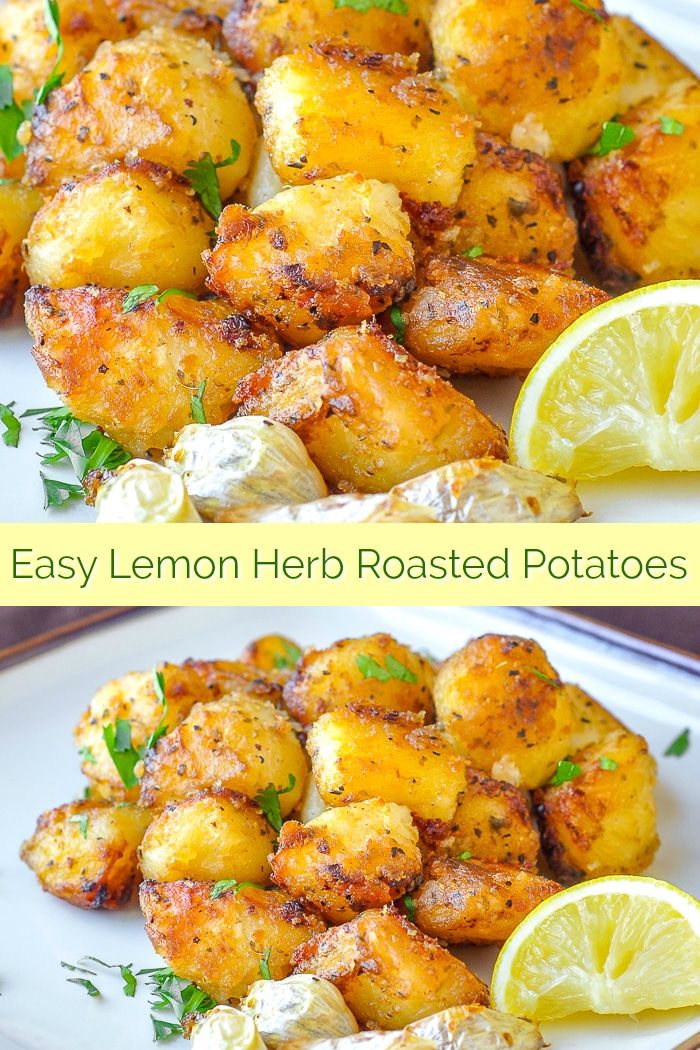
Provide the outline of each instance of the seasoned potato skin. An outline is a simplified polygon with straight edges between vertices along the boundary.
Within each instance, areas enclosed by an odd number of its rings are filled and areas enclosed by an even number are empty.
[[[241,656],[243,662],[267,674],[273,675],[277,680],[286,681],[294,671],[299,661],[302,649],[296,642],[286,636],[275,634],[268,634],[256,638],[246,647]]]
[[[139,849],[140,868],[144,878],[162,882],[170,882],[186,879],[207,881],[234,878],[239,882],[254,882],[265,885],[269,882],[270,870],[268,855],[274,848],[275,833],[258,806],[241,794],[223,789],[203,791],[181,801],[169,804],[149,826]]]
[[[144,806],[162,809],[165,804],[185,798],[197,791],[216,786],[240,792],[252,799],[272,782],[279,791],[287,787],[290,773],[296,778],[294,788],[279,797],[282,815],[289,814],[301,797],[308,771],[305,755],[295,735],[291,721],[268,700],[239,695],[194,706],[188,717],[172,732],[161,738],[145,760],[145,770],[141,783],[141,801]]]
[[[307,749],[311,758],[314,779],[320,795],[328,805],[334,807],[371,798],[380,798],[408,807],[418,819],[438,824],[452,820],[465,783],[464,762],[436,727],[423,725],[423,716],[410,712],[399,712],[358,706],[334,710],[321,715],[311,728],[307,741]]]
[[[452,944],[495,944],[504,942],[526,915],[538,904],[562,888],[558,883],[513,866],[470,860],[465,861],[435,858],[427,864],[422,884],[412,896],[415,907],[415,923],[423,932]]]
[[[242,694],[267,699],[275,703],[281,702],[281,685],[275,675],[251,665],[241,660],[210,660],[188,659],[184,665],[196,671],[204,681],[209,692],[209,699],[216,700],[231,694]]]
[[[424,712],[428,722],[433,720],[432,686],[434,678],[433,667],[428,660],[388,635],[379,633],[358,638],[339,640],[325,650],[306,650],[284,692],[284,702],[291,715],[304,725],[310,724],[326,711],[353,704],[358,704],[398,711]],[[384,682],[375,676],[365,677],[360,667],[363,657],[372,660],[384,671],[387,657],[399,662],[414,679],[411,683],[393,676]]]
[[[544,652],[536,642],[518,637],[488,634],[471,641],[442,664],[435,679],[434,696],[437,720],[456,749],[467,758],[470,764],[494,776],[527,789],[539,786],[550,777],[569,750],[573,721],[569,700]]]
[[[312,185],[287,188],[252,211],[240,204],[229,205],[219,219],[216,247],[206,255],[209,288],[228,298],[238,311],[275,329],[288,343],[303,347],[320,338],[328,330],[368,319],[410,291],[414,285],[413,249],[408,237],[410,222],[402,208],[398,191],[392,186],[350,174],[320,181]]]
[[[535,792],[534,801],[545,855],[553,873],[563,882],[615,874],[638,874],[649,866],[659,845],[654,797],[656,765],[643,738],[628,732],[613,732],[572,757],[583,771],[576,778],[558,786],[547,786]],[[601,768],[600,757],[609,758],[618,764],[614,770]]]
[[[273,168],[284,182],[296,184],[358,170],[364,177],[391,183],[412,200],[451,206],[457,200],[462,184],[464,167],[472,161],[475,152],[473,123],[432,73],[418,74],[417,56],[378,54],[353,45],[324,41],[275,60],[263,74],[256,96],[256,106],[262,118],[265,140]]]
[[[98,690],[73,731],[76,748],[85,749],[81,767],[91,786],[99,796],[116,801],[138,798],[138,789],[126,790],[112,761],[103,738],[104,725],[114,725],[118,719],[129,721],[131,728],[131,740],[134,747],[140,747],[160,725],[164,712],[155,690],[153,672],[131,672],[108,682]],[[164,662],[156,667],[163,674],[167,704],[166,723],[171,730],[188,714],[194,704],[207,698],[206,688],[199,677],[193,671]]]
[[[490,0],[436,0],[430,25],[437,69],[451,84],[467,112],[475,113],[486,130],[496,133],[519,148],[528,148],[556,160],[570,160],[590,146],[597,137],[601,123],[615,112],[622,72],[622,62],[617,35],[607,29],[607,17],[601,0],[593,0],[589,6],[599,13],[598,19],[567,0],[547,0],[543,3],[526,3],[516,0],[495,4]]]
[[[215,899],[211,900],[212,882],[184,880],[161,884],[148,879],[140,886],[140,905],[146,920],[146,932],[155,950],[180,977],[190,980],[218,1002],[223,1003],[244,996],[253,982],[260,978],[259,963],[270,948],[269,965],[272,979],[280,980],[289,975],[291,968],[290,958],[295,948],[325,928],[319,916],[305,912],[301,905],[282,892],[245,887],[236,892],[228,890]]]
[[[621,722],[601,704],[576,685],[567,683],[563,687],[569,699],[573,715],[574,730],[570,740],[571,753],[580,751],[599,741],[610,734],[628,730],[626,726]]]
[[[360,911],[389,904],[414,888],[422,877],[422,861],[417,831],[412,822],[410,810],[375,798],[328,810],[305,824],[288,820],[282,827],[277,851],[272,859],[273,880],[294,897],[316,908],[327,921],[340,924],[351,919]]]
[[[55,191],[63,179],[77,177],[99,166],[134,154],[182,174],[191,161],[208,151],[216,163],[230,156],[232,138],[241,146],[237,162],[217,170],[223,200],[230,196],[247,172],[257,136],[252,112],[227,57],[214,51],[208,43],[160,26],[144,31],[132,39],[100,45],[91,61],[74,79],[52,92],[46,104],[36,108],[32,121],[32,138],[27,149],[27,180],[47,194]]]
[[[208,245],[211,222],[186,181],[163,167],[141,160],[115,162],[75,182],[66,182],[35,216],[23,247],[26,270],[32,284],[58,288],[74,288],[89,284],[121,288],[150,284],[192,292],[203,291],[205,271],[201,253]]]
[[[220,45],[222,24],[229,7],[227,0],[156,0],[105,0],[110,8],[122,19],[142,30],[157,26],[166,26],[182,33],[205,39],[213,46]]]
[[[316,0],[312,5],[300,0],[287,0],[283,5],[274,0],[236,0],[224,22],[224,39],[233,57],[253,74],[259,74],[281,55],[297,51],[323,38],[335,38],[380,53],[420,54],[422,68],[426,67],[431,55],[431,46],[427,27],[422,17],[423,5],[417,0],[409,0],[405,15],[374,7],[362,12],[361,18],[351,7],[336,8],[331,0]]]
[[[693,76],[691,70],[657,40],[630,18],[620,15],[611,15],[609,24],[617,36],[623,60],[623,71],[619,97],[619,110],[623,112],[645,100],[659,95],[676,82]]]
[[[26,294],[26,322],[35,340],[32,353],[47,383],[78,418],[101,427],[136,456],[171,445],[179,429],[191,422],[191,397],[203,380],[206,384],[202,400],[208,423],[219,424],[232,415],[231,397],[241,377],[282,355],[277,343],[267,335],[253,332],[247,322],[222,301],[197,301],[172,295],[159,304],[153,298],[131,312],[123,313],[125,291],[90,287],[61,290],[35,286]]]
[[[489,998],[487,988],[465,965],[434,940],[424,935],[393,908],[365,911],[350,922],[315,936],[294,952],[292,959],[295,973],[312,973],[329,981],[337,987],[361,1026],[383,1030],[400,1029],[421,1018],[447,1008],[472,1002],[488,1005]]]
[[[35,873],[43,889],[75,906],[87,909],[115,910],[125,905],[131,900],[139,880],[137,849],[151,816],[134,805],[117,806],[101,800],[84,800],[63,805],[42,814],[38,819],[34,833],[21,847],[21,858]],[[85,829],[84,836],[81,828],[81,820]]]
[[[258,371],[240,383],[235,396],[239,415],[268,415],[296,431],[328,485],[341,491],[382,492],[401,482],[458,459],[486,456],[506,459],[506,437],[500,429],[432,369],[418,363],[373,323],[356,328],[340,328],[315,345],[289,354],[280,362]]]
[[[459,373],[511,374],[529,370],[561,332],[583,313],[608,299],[606,293],[577,280],[535,265],[487,258],[468,259],[457,256],[430,255],[426,258],[419,272],[417,291],[400,311],[405,326],[405,346],[418,360]]]
[[[569,177],[579,220],[581,240],[595,274],[603,286],[613,291],[669,280],[700,277],[700,240],[695,234],[700,206],[700,83],[686,80],[673,86],[663,94],[626,113],[621,120],[634,131],[635,139],[630,144],[603,157],[586,157],[569,165]],[[663,134],[660,123],[661,116],[675,118],[685,126],[682,135]]]
[[[18,181],[0,182],[0,319],[12,312],[18,292],[23,290],[27,282],[24,272],[21,245],[31,225],[34,216],[41,206],[42,199],[38,192]]]

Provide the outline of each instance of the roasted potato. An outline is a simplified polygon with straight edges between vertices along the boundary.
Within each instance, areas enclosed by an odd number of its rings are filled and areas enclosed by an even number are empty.
[[[584,877],[600,877],[612,874],[639,874],[650,864],[658,847],[654,793],[656,765],[643,738],[624,731],[612,733],[573,756],[573,761],[582,771],[572,779],[559,785],[546,786],[535,792],[534,799],[544,852],[552,871],[561,881],[568,882]]]
[[[206,382],[202,400],[208,422],[220,423],[232,413],[231,397],[241,377],[282,354],[278,346],[269,336],[256,332],[223,301],[198,301],[174,295],[159,303],[153,298],[131,311],[124,313],[125,292],[88,286],[63,290],[34,286],[26,297],[26,322],[35,340],[33,355],[47,383],[79,419],[98,425],[137,456],[169,446],[178,430],[191,421],[191,400],[200,383]]]
[[[407,808],[381,799],[370,799],[327,811],[304,824],[289,820],[282,826],[277,851],[272,859],[273,880],[294,897],[314,907],[328,922],[339,923],[352,919],[358,911],[389,904],[414,888],[422,877],[422,861],[417,832]]]
[[[27,282],[24,273],[21,245],[31,225],[34,216],[42,204],[42,199],[38,192],[18,181],[4,181],[0,180],[0,319],[12,312],[18,292],[22,290]]]
[[[530,370],[554,340],[579,316],[609,298],[605,293],[582,282],[535,265],[487,258],[468,259],[457,256],[429,255],[419,271],[418,289],[400,311],[405,328],[404,345],[414,356],[425,363],[446,368],[455,373],[506,374]]]
[[[294,52],[323,38],[333,38],[377,52],[420,55],[422,68],[426,68],[431,56],[430,38],[423,17],[422,0],[408,0],[405,12],[376,7],[364,9],[358,18],[358,9],[347,6],[337,6],[330,0],[318,0],[313,5],[300,0],[285,0],[284,5],[275,0],[236,0],[224,22],[224,38],[233,57],[253,74],[259,74],[281,55]]]
[[[464,761],[435,727],[423,725],[423,716],[410,712],[397,712],[379,708],[356,707],[334,710],[322,715],[312,726],[307,741],[307,749],[311,757],[314,779],[320,795],[329,806],[342,806],[352,802],[375,798],[405,806],[422,822],[420,826],[452,821],[465,782]]]
[[[415,361],[373,323],[356,328],[340,328],[315,345],[289,354],[275,366],[263,368],[239,384],[235,397],[240,415],[266,415],[292,428],[304,442],[311,457],[329,485],[343,491],[382,492],[403,481],[459,459],[484,456],[506,459],[506,440],[502,430],[433,370]]]
[[[613,15],[610,19],[610,26],[617,36],[620,45],[623,63],[622,79],[619,95],[619,110],[623,112],[647,99],[661,94],[675,82],[693,76],[691,70],[657,40],[631,19],[620,15]]]
[[[241,656],[241,661],[266,674],[274,675],[277,680],[287,680],[294,671],[302,657],[302,650],[298,644],[288,637],[277,634],[267,634],[253,640],[244,650]]]
[[[601,123],[616,111],[623,66],[617,34],[608,30],[607,15],[601,0],[591,0],[590,10],[583,10],[569,0],[547,0],[535,4],[514,0],[495,5],[491,0],[435,0],[430,27],[437,69],[457,94],[467,112],[476,114],[485,129],[510,141],[516,147],[530,149],[555,160],[569,160],[586,150],[597,138]]]
[[[90,63],[71,81],[51,93],[46,104],[36,108],[32,122],[32,137],[27,149],[27,180],[47,194],[55,191],[63,179],[84,175],[98,165],[135,155],[183,174],[190,163],[208,153],[216,164],[232,156],[232,139],[239,144],[238,158],[217,170],[222,199],[229,197],[247,173],[257,135],[252,112],[227,56],[214,51],[207,43],[161,26],[146,30],[130,40],[101,44]]]
[[[195,703],[207,699],[206,688],[200,678],[192,670],[163,662],[155,668],[163,674],[167,707],[165,711],[156,691],[154,672],[132,672],[108,682],[98,690],[74,730],[74,741],[80,752],[83,772],[95,792],[101,797],[118,801],[126,798],[134,800],[138,796],[138,789],[126,789],[108,751],[103,734],[104,727],[121,720],[129,723],[131,744],[137,748],[142,746],[163,722],[171,731],[188,714]]]
[[[569,752],[573,718],[568,696],[541,647],[534,641],[516,637],[487,634],[470,642],[441,665],[435,679],[434,698],[437,719],[451,743],[474,766],[497,778],[527,789],[541,785],[553,774],[558,764]]]
[[[439,1010],[472,1002],[488,1005],[488,992],[484,984],[461,962],[435,940],[424,935],[393,909],[365,911],[350,922],[313,937],[294,951],[292,958],[295,973],[313,973],[328,980],[336,986],[361,1026],[383,1029],[397,1029]]]
[[[210,660],[188,659],[184,665],[193,669],[202,677],[209,691],[209,699],[216,700],[233,693],[268,699],[274,703],[281,701],[281,685],[276,675],[247,663],[243,659],[234,661],[226,660]]]
[[[141,783],[141,801],[144,806],[161,810],[168,802],[178,800],[206,788],[221,787],[240,792],[254,801],[258,793],[273,786],[277,789],[282,816],[289,814],[301,797],[308,772],[306,758],[288,717],[267,700],[245,695],[237,695],[193,706],[191,713],[176,729],[159,740],[153,750],[146,755],[145,770]]]
[[[270,874],[268,855],[274,848],[275,832],[257,805],[243,795],[223,789],[213,789],[200,792],[181,801],[169,804],[149,826],[139,849],[140,866],[143,877],[161,882],[171,882],[183,879],[210,880],[235,879],[240,882],[268,883]]]
[[[281,179],[294,185],[351,171],[395,185],[401,192],[416,201],[452,206],[462,187],[464,167],[472,161],[475,153],[473,123],[432,73],[418,74],[418,57],[374,53],[353,45],[327,41],[276,59],[266,70],[259,84],[255,103],[262,117],[265,140],[273,168]]]
[[[465,172],[464,183],[447,226],[436,238],[436,249],[462,253],[479,248],[488,256],[538,264],[560,272],[569,272],[572,267],[577,235],[575,222],[569,215],[565,203],[561,176],[555,166],[531,150],[519,149],[486,132],[480,131],[476,133],[476,156]]]
[[[395,187],[355,175],[345,175],[304,186],[286,189],[251,212],[243,204],[228,205],[218,223],[216,245],[206,257],[209,288],[228,298],[236,309],[279,332],[282,339],[296,346],[305,346],[320,338],[329,329],[366,320],[406,294],[414,285],[413,251],[408,235],[410,225]]]
[[[25,266],[31,283],[56,288],[74,288],[89,284],[120,288],[152,284],[164,289],[172,287],[191,292],[203,290],[205,271],[201,253],[209,243],[210,221],[187,182],[167,169],[142,160],[115,162],[75,182],[66,182],[35,216],[23,246]]]
[[[415,922],[423,932],[452,944],[495,944],[505,941],[521,921],[536,905],[562,888],[558,883],[511,865],[486,863],[479,861],[435,858],[427,865],[422,883],[412,897],[415,908]]]
[[[305,725],[312,723],[324,712],[355,703],[398,711],[424,712],[428,721],[433,721],[432,686],[435,672],[430,661],[386,634],[375,634],[359,638],[343,639],[322,650],[309,649],[304,654],[284,689],[284,703],[294,718]]]
[[[632,143],[601,156],[585,157],[569,166],[569,175],[583,243],[594,271],[603,286],[617,292],[635,286],[675,279],[700,277],[700,239],[696,236],[700,199],[700,83],[686,79],[619,118],[635,133]]]
[[[221,1004],[243,996],[261,975],[260,963],[266,959],[273,980],[280,980],[291,972],[290,956],[295,948],[325,928],[319,916],[305,912],[301,905],[282,892],[248,887],[230,889],[212,899],[213,882],[185,880],[162,884],[148,880],[140,885],[140,902],[146,921],[146,932],[155,950],[180,977],[191,981]]]
[[[575,685],[566,683],[563,687],[568,697],[572,709],[574,730],[570,740],[570,748],[572,752],[577,752],[600,740],[609,734],[627,730],[625,725],[621,722],[609,711],[579,687]]]
[[[85,800],[66,804],[43,813],[39,818],[33,836],[22,844],[21,858],[34,872],[44,890],[76,906],[88,909],[116,909],[130,902],[139,880],[137,849],[151,816],[134,805],[114,805],[102,800]]]
[[[466,774],[466,787],[445,837],[435,843],[438,854],[459,858],[466,853],[475,859],[500,864],[512,865],[533,871],[537,870],[540,842],[527,794],[511,784],[490,778],[478,770],[469,768]]]
[[[230,7],[228,0],[104,0],[118,16],[142,30],[155,26],[167,26],[179,32],[208,40],[211,45],[218,46],[221,41],[222,22]]]

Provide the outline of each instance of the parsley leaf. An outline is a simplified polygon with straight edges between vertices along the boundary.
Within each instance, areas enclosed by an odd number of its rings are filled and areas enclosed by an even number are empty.
[[[286,669],[284,668],[294,669],[301,658],[302,654],[301,650],[295,645],[284,638],[282,642],[285,653],[276,655],[274,659],[274,665],[276,669]]]
[[[115,724],[110,724],[103,726],[103,737],[108,751],[122,782],[127,789],[135,788],[139,783],[139,778],[135,772],[136,765],[142,760],[142,756],[137,749],[133,747],[131,740],[131,726],[129,720],[117,719]]]
[[[371,678],[384,682],[394,679],[412,684],[417,683],[417,676],[390,654],[385,655],[383,666],[366,654],[360,653],[356,659],[356,664],[362,675],[366,680]]]
[[[157,306],[173,295],[195,300],[199,298],[195,293],[175,288],[169,288],[159,293],[158,285],[141,285],[135,287],[128,292],[122,304],[122,312],[127,313],[131,312],[151,299],[155,299]]]
[[[188,166],[183,173],[199,197],[204,208],[214,220],[218,221],[223,209],[217,172],[219,168],[225,167],[236,163],[240,154],[240,143],[230,139],[231,155],[220,162],[214,162],[209,152],[204,153],[198,161],[190,161]]]
[[[401,308],[397,305],[391,307],[390,314],[390,319],[394,329],[394,338],[399,345],[404,345],[406,326],[402,316]]]
[[[597,20],[604,23],[606,20],[604,13],[592,7],[583,0],[571,0],[574,6],[581,11],[592,16]]]
[[[63,59],[64,51],[64,45],[60,29],[60,12],[57,0],[44,0],[44,19],[50,38],[56,45],[57,53],[54,65],[47,79],[35,94],[35,103],[39,105],[44,103],[51,92],[63,82],[64,73],[58,73],[58,69]]]
[[[458,859],[463,860],[467,860],[472,858],[472,851],[466,850],[458,855]]]
[[[127,997],[134,997],[137,985],[137,981],[132,969],[131,964],[109,964],[93,956],[85,956],[78,960],[79,964],[90,963],[108,970],[119,970],[123,983],[122,992]],[[96,971],[84,968],[80,965],[76,966],[71,966],[65,963],[60,963],[67,968],[94,975]]]
[[[84,492],[82,486],[70,483],[65,483],[55,479],[48,478],[41,472],[40,472],[44,493],[44,509],[51,507],[60,507],[75,497],[83,498]]]
[[[153,1027],[154,1037],[154,1042],[167,1040],[184,1033],[181,1024],[169,1022],[159,1019],[151,1014],[151,1019]]]
[[[484,250],[480,245],[475,245],[469,249],[462,252],[462,254],[464,257],[472,259],[477,258],[484,254]]]
[[[557,786],[570,781],[581,775],[582,771],[579,765],[569,760],[562,760],[558,762],[557,768],[554,774],[547,783],[554,786]]]
[[[21,423],[13,411],[14,401],[7,404],[0,403],[0,423],[4,424],[5,430],[2,435],[2,440],[6,446],[15,448],[18,446],[21,429]]]
[[[411,922],[415,922],[415,918],[416,910],[414,901],[412,897],[408,894],[404,896],[403,901],[408,917]]]
[[[79,978],[66,978],[67,982],[82,986],[86,989],[87,993],[90,997],[99,997],[101,993],[91,980],[87,978]]]
[[[613,771],[617,769],[618,765],[617,761],[607,756],[601,756],[599,760],[599,767],[603,770],[609,771]]]
[[[561,681],[552,678],[533,666],[526,666],[524,669],[535,675],[539,679],[555,688],[560,689],[562,685]]]
[[[690,746],[690,728],[687,728],[672,741],[664,752],[665,756],[681,757],[686,753]]]
[[[280,831],[283,823],[279,800],[279,796],[291,792],[297,783],[294,775],[290,773],[287,787],[280,789],[275,788],[274,784],[270,783],[256,794],[255,800],[262,810],[268,822],[276,832]]]
[[[239,893],[244,888],[249,887],[264,890],[265,887],[252,881],[245,881],[239,882],[235,879],[223,879],[215,883],[210,893],[210,899],[213,900],[217,899],[228,890],[233,888],[234,895]]]
[[[85,746],[79,749],[79,754],[83,762],[87,762],[92,764],[96,764],[96,759],[93,753],[91,748],[89,746]]]
[[[675,118],[663,115],[662,114],[659,121],[660,129],[663,134],[679,136],[683,134],[685,130],[685,125],[680,121]]]
[[[628,126],[613,120],[603,123],[601,134],[598,140],[588,152],[591,155],[603,157],[630,144],[636,137],[634,131]]]
[[[87,814],[76,814],[69,817],[69,823],[79,823],[80,828],[80,832],[83,838],[87,840],[87,832],[89,817]]]
[[[13,73],[10,65],[2,64],[0,68],[0,151],[8,162],[12,161],[23,152],[23,146],[17,141],[17,133],[21,125],[27,118],[26,109],[15,101],[13,95]]]
[[[207,383],[207,379],[201,381],[197,389],[196,393],[191,396],[190,405],[191,418],[196,423],[203,424],[207,422],[206,415],[203,403],[203,398]]]
[[[337,9],[344,7],[349,7],[359,12],[364,13],[371,9],[380,9],[394,14],[405,15],[409,14],[409,7],[405,0],[334,0],[334,7]]]
[[[195,985],[178,976],[169,968],[139,970],[137,976],[149,975],[149,982],[155,994],[149,1003],[154,1011],[171,1010],[177,1019],[177,1023],[158,1018],[151,1014],[154,1031],[154,1041],[164,1040],[183,1033],[182,1021],[187,1014],[208,1012],[217,1005],[215,1001]]]
[[[263,980],[271,980],[272,978],[269,963],[272,947],[268,947],[259,962],[259,971]]]
[[[153,677],[154,692],[158,701],[161,705],[163,709],[163,713],[156,730],[151,733],[143,747],[139,749],[139,754],[143,758],[146,752],[155,746],[158,740],[167,733],[168,727],[165,721],[168,713],[168,704],[165,689],[165,681],[163,672],[154,668]]]

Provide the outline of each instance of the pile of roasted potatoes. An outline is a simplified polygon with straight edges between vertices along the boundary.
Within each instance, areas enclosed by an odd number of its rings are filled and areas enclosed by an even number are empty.
[[[225,1006],[268,994],[255,982],[308,975],[319,994],[332,984],[350,1027],[395,1032],[445,1010],[475,1019],[490,1000],[487,987],[450,948],[502,943],[534,906],[572,881],[617,873],[640,873],[650,864],[658,844],[654,798],[655,764],[645,741],[579,687],[563,681],[535,640],[491,634],[477,638],[440,663],[383,633],[304,650],[276,634],[256,639],[237,660],[190,660],[111,680],[97,692],[74,731],[88,787],[84,799],[44,812],[21,854],[45,890],[80,908],[126,908],[138,890],[148,938],[173,972]],[[350,1034],[328,1027],[327,1037]]]
[[[700,206],[700,88],[694,75],[629,18],[608,14],[600,0],[313,0],[58,0],[62,83],[43,89],[57,62],[56,44],[41,15],[45,0],[4,0],[0,22],[0,65],[10,77],[16,107],[41,95],[0,167],[0,302],[7,311],[27,282],[26,317],[42,376],[78,419],[98,426],[136,457],[160,458],[192,420],[191,396],[201,389],[202,416],[213,429],[234,416],[272,419],[297,434],[328,492],[353,495],[343,507],[351,520],[377,520],[376,501],[357,503],[363,494],[380,494],[453,463],[508,461],[506,435],[447,377],[468,374],[524,374],[571,321],[617,291],[665,279],[700,276],[700,240],[695,234]],[[573,520],[583,508],[565,508],[556,481],[543,493],[541,479],[511,473],[501,470],[509,499],[490,510],[498,520]],[[227,492],[206,520],[250,520],[255,515]],[[403,511],[407,520],[463,520],[429,501]],[[310,511],[313,520],[341,515],[333,502]],[[273,489],[264,503],[296,507]]]

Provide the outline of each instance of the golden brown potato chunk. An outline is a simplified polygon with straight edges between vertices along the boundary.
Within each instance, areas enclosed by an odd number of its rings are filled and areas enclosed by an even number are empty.
[[[100,799],[66,804],[45,812],[39,817],[34,834],[22,844],[21,857],[34,872],[44,890],[76,906],[88,909],[116,909],[130,902],[139,880],[137,849],[151,816],[134,805],[113,805]]]
[[[228,0],[148,0],[104,0],[120,18],[134,24],[139,29],[146,29],[155,26],[167,26],[180,33],[184,33],[208,40],[210,44],[216,46],[220,44],[222,24],[230,6]]]
[[[210,220],[185,180],[164,168],[145,161],[124,161],[111,164],[75,182],[66,182],[35,216],[23,247],[26,269],[31,283],[56,288],[74,288],[89,284],[120,288],[154,284],[163,289],[172,288],[193,292],[203,290],[205,271],[201,253],[209,243]]]
[[[179,977],[190,980],[218,1002],[222,1003],[244,996],[252,984],[261,977],[260,963],[266,958],[273,980],[281,980],[291,972],[290,958],[294,949],[324,928],[322,920],[317,916],[306,913],[300,904],[281,892],[247,887],[228,889],[212,900],[213,882],[185,880],[161,884],[150,880],[141,883],[140,902],[146,921],[146,932],[155,950]]]
[[[267,674],[274,675],[277,680],[286,681],[294,671],[302,656],[302,650],[298,644],[289,638],[282,635],[268,634],[255,639],[246,647],[240,658],[243,662]]]
[[[378,799],[370,799],[327,811],[304,824],[288,820],[282,827],[277,851],[272,860],[273,880],[293,896],[313,906],[330,922],[339,923],[352,919],[358,911],[389,904],[414,888],[422,877],[422,862],[417,832],[408,808]]]
[[[12,312],[18,292],[24,289],[27,282],[24,273],[21,245],[42,202],[42,198],[37,191],[15,180],[4,182],[0,179],[0,319]]]
[[[683,81],[624,115],[621,120],[635,135],[633,142],[602,157],[585,157],[569,166],[569,175],[579,220],[581,239],[594,271],[604,286],[614,291],[668,280],[700,277],[700,238],[697,234],[700,209],[700,84],[696,81]]]
[[[251,211],[239,203],[227,206],[218,224],[216,245],[206,257],[209,287],[229,299],[237,310],[277,330],[286,341],[300,347],[315,342],[329,329],[366,320],[406,294],[414,284],[413,250],[408,238],[410,224],[395,187],[355,175],[347,175],[285,190]]]
[[[274,849],[275,832],[257,805],[243,795],[223,789],[211,789],[168,805],[150,825],[139,849],[140,868],[144,878],[164,883],[182,879],[207,880],[235,879],[240,882],[268,883],[270,872],[268,854]]]
[[[335,807],[362,800],[380,798],[405,806],[424,823],[451,822],[464,786],[464,762],[436,727],[423,725],[423,716],[409,712],[395,712],[377,708],[358,707],[340,709],[323,714],[311,727],[307,742],[317,789],[327,805]]]
[[[420,0],[408,0],[405,13],[374,7],[359,12],[350,6],[337,6],[330,0],[317,0],[312,4],[299,0],[285,0],[284,5],[275,0],[236,0],[224,23],[224,38],[231,53],[238,62],[254,74],[260,73],[282,54],[288,54],[324,38],[334,38],[377,52],[406,54],[420,53],[422,68],[426,67],[431,55],[430,39],[423,17],[423,6]]]
[[[605,293],[582,282],[535,265],[487,258],[468,259],[457,256],[430,255],[419,272],[418,289],[400,311],[405,329],[404,345],[418,360],[459,373],[507,374],[529,370],[554,340],[578,317],[609,297]]]
[[[183,799],[201,789],[221,787],[240,792],[253,800],[259,792],[272,786],[278,790],[282,817],[290,813],[301,797],[308,772],[306,759],[289,718],[269,701],[251,696],[237,695],[193,707],[188,717],[172,732],[161,739],[146,757],[141,787],[142,805],[162,809],[168,802]]]
[[[530,149],[555,160],[568,160],[580,154],[596,140],[601,123],[615,113],[623,65],[617,35],[608,30],[607,17],[601,0],[591,0],[590,10],[582,10],[570,0],[546,0],[542,3],[525,3],[520,0],[509,0],[496,4],[491,0],[436,0],[430,25],[437,69],[453,87],[467,112],[477,114],[484,128],[510,141],[516,147]]]
[[[557,786],[545,786],[534,794],[535,808],[540,826],[543,849],[553,873],[562,881],[569,882],[584,877],[600,877],[612,874],[639,874],[650,864],[658,847],[654,793],[656,764],[643,737],[624,732],[614,732],[573,756],[573,761],[582,771],[572,779]]]
[[[207,691],[199,676],[189,669],[163,662],[155,668],[163,674],[167,707],[165,712],[157,692],[154,672],[132,672],[108,682],[98,690],[75,728],[74,739],[82,760],[82,771],[99,796],[115,800],[138,798],[138,789],[126,790],[107,748],[103,734],[104,726],[115,725],[119,719],[129,723],[132,745],[137,748],[142,747],[163,722],[172,730],[188,714],[195,703],[207,699]]]
[[[391,183],[415,201],[454,205],[462,186],[464,167],[474,158],[474,135],[472,122],[432,73],[418,74],[418,56],[377,54],[352,45],[325,41],[275,60],[263,74],[256,97],[256,106],[262,116],[265,140],[273,167],[283,181],[296,184],[358,170],[365,178]]]
[[[484,984],[461,962],[435,940],[424,935],[393,909],[366,911],[348,923],[332,928],[308,941],[293,953],[294,973],[311,973],[328,980],[336,986],[359,1023],[366,1027],[382,1029],[400,1029],[414,1021],[443,1009],[472,1002],[488,1005],[488,992]]]
[[[206,383],[202,400],[208,423],[221,423],[232,414],[231,397],[240,379],[266,362],[282,356],[278,345],[269,336],[256,332],[223,301],[198,301],[174,295],[158,303],[155,298],[124,314],[125,291],[88,287],[60,290],[34,286],[26,297],[26,322],[35,340],[33,355],[46,381],[77,418],[101,427],[136,456],[171,445],[177,432],[191,421],[191,399],[202,381]]]
[[[527,789],[542,785],[554,772],[558,763],[569,752],[573,721],[569,699],[544,652],[536,642],[518,637],[489,634],[473,640],[443,663],[436,676],[434,694],[437,719],[455,748],[474,766],[496,777]]]
[[[240,383],[235,396],[239,415],[266,415],[292,428],[303,441],[311,457],[329,485],[342,491],[383,492],[399,483],[459,459],[485,456],[506,459],[506,440],[502,430],[433,370],[417,362],[374,324],[338,329],[317,344],[289,354],[277,364],[262,369]]]
[[[379,633],[358,638],[339,640],[325,650],[307,650],[284,690],[284,705],[298,721],[305,725],[314,721],[324,712],[355,703],[392,710],[424,712],[428,721],[433,719],[432,687],[434,672],[430,661],[388,635]]]
[[[239,694],[248,694],[252,696],[267,699],[275,703],[281,700],[281,685],[275,675],[246,663],[242,660],[210,660],[188,659],[184,665],[196,671],[204,681],[209,692],[209,699],[217,700],[232,693]]]
[[[427,934],[453,944],[493,944],[505,941],[522,920],[536,905],[562,888],[559,884],[517,867],[471,860],[466,861],[435,858],[426,867],[423,883],[412,896],[415,908],[415,923]]]
[[[580,751],[610,734],[626,730],[626,726],[604,707],[579,687],[572,684],[565,684],[563,688],[567,694],[572,709],[574,729],[570,741],[570,749],[572,753]]]
[[[190,163],[208,152],[216,164],[231,157],[233,139],[241,149],[236,161],[217,170],[223,200],[229,197],[248,171],[257,134],[252,113],[227,57],[214,51],[207,42],[158,26],[128,40],[101,44],[91,62],[72,81],[52,92],[46,105],[36,108],[32,123],[32,138],[27,149],[27,179],[47,193],[55,191],[62,180],[86,174],[98,165],[135,155],[183,174]]]
[[[612,15],[609,24],[617,36],[621,50],[623,63],[622,82],[620,88],[618,109],[623,112],[647,99],[660,94],[677,81],[693,76],[691,70],[657,40],[631,19],[620,15]]]

